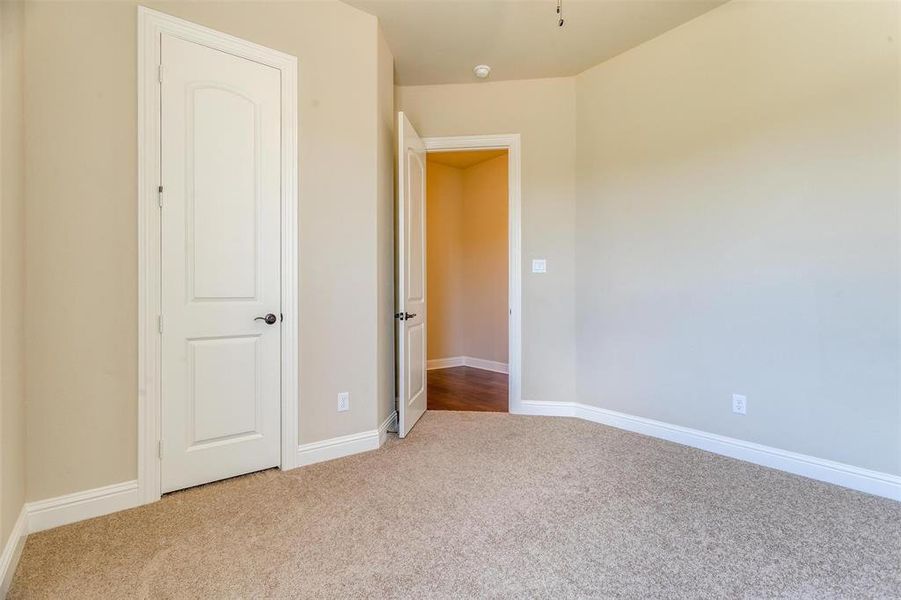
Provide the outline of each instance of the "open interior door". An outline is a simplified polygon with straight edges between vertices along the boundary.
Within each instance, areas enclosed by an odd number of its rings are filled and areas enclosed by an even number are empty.
[[[405,437],[425,411],[427,404],[426,363],[426,235],[426,153],[424,144],[403,112],[398,112],[398,153],[397,266],[397,298],[396,325],[398,384],[398,433],[401,438]]]

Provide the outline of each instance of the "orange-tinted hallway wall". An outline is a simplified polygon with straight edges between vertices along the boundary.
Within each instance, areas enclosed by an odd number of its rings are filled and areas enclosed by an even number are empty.
[[[508,347],[508,171],[506,151],[437,152],[429,154],[427,170],[427,243],[428,359],[432,360],[464,356],[506,364]]]

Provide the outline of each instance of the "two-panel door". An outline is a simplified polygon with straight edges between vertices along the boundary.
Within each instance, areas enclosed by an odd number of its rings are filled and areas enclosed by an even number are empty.
[[[161,489],[165,492],[279,465],[280,455],[280,214],[280,71],[274,68],[163,33],[161,41],[162,78],[161,93],[162,262],[161,267],[162,394]]]
[[[427,409],[426,351],[426,151],[424,143],[404,113],[398,113],[398,160],[397,269],[398,279],[397,292],[398,304],[396,318],[398,401],[398,431],[400,438],[406,436]]]

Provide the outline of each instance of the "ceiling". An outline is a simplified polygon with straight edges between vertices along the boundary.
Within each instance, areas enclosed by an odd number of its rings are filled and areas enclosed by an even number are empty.
[[[493,67],[489,81],[567,76],[574,75],[723,4],[725,0],[563,0],[566,23],[561,29],[556,22],[556,0],[344,0],[349,4],[377,16],[396,60],[396,84],[403,85],[458,83],[479,81],[471,72],[475,65],[484,63]]]
[[[488,150],[451,151],[433,152],[429,152],[427,156],[428,162],[432,162],[460,169],[467,168],[474,165],[506,154],[507,149],[492,149]]]

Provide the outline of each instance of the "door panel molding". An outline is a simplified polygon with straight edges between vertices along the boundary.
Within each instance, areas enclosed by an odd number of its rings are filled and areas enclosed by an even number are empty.
[[[159,317],[161,308],[160,181],[160,82],[166,75],[160,68],[161,36],[166,34],[272,67],[280,71],[281,142],[281,304],[284,317],[281,326],[281,396],[280,467],[288,470],[297,466],[299,396],[298,377],[299,318],[297,292],[297,274],[298,264],[297,61],[296,57],[156,11],[139,6],[137,10],[138,34],[138,289],[138,475],[137,482],[139,503],[149,503],[158,500],[161,494],[159,447],[161,436],[161,342]]]
[[[422,137],[427,152],[502,149],[508,149],[508,255],[509,259],[508,274],[508,297],[509,309],[508,332],[508,368],[509,374],[508,409],[510,413],[522,413],[522,400],[521,396],[522,382],[522,318],[521,314],[522,298],[521,221],[521,143],[520,134],[499,134],[493,135],[455,136],[445,137]]]

